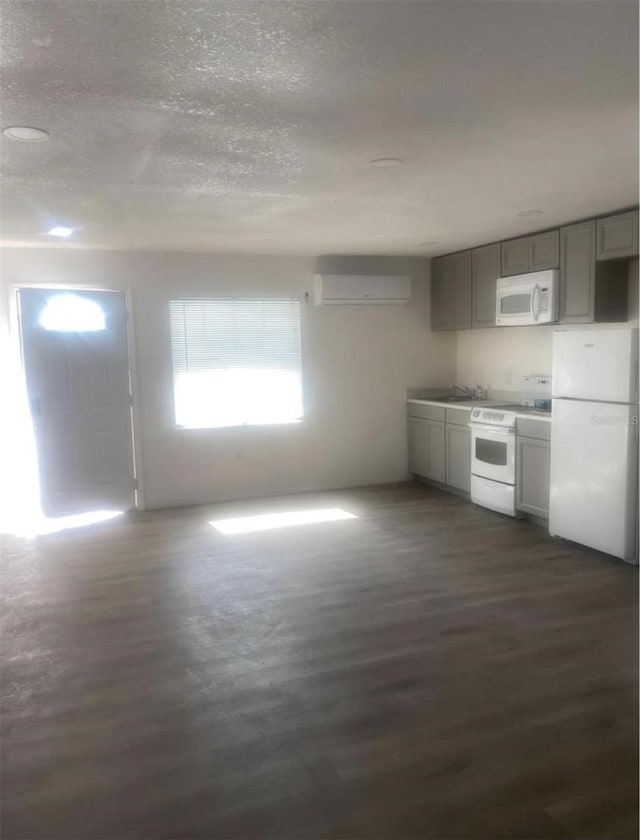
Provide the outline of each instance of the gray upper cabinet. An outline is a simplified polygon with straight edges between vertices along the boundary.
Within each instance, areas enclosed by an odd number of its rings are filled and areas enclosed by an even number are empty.
[[[446,258],[441,257],[431,261],[431,326],[433,330],[446,330],[451,328],[450,319],[449,287],[446,268]]]
[[[474,249],[471,253],[472,267],[472,327],[477,328],[495,326],[496,306],[496,282],[501,272],[501,251],[500,242],[483,247]]]
[[[550,473],[550,441],[524,437],[518,437],[516,461],[518,468],[518,472],[516,488],[517,509],[545,518],[549,516]]]
[[[529,271],[533,272],[557,268],[559,267],[559,230],[554,230],[529,237]]]
[[[472,280],[471,275],[471,251],[467,251],[455,254],[450,257],[451,286],[450,290],[451,312],[451,324],[453,329],[463,329],[471,327]]]
[[[597,238],[596,259],[601,260],[633,257],[638,255],[638,210],[602,218],[597,220]]]
[[[637,298],[629,298],[628,261],[639,254],[639,211],[634,210],[597,219],[584,221],[560,228],[484,246],[433,259],[431,265],[431,329],[436,330],[454,330],[495,326],[496,280],[501,277],[560,268],[558,321],[565,323],[622,322],[629,320]]]
[[[431,264],[431,325],[433,330],[462,329],[471,327],[471,251],[466,251],[434,259]]]
[[[507,276],[556,268],[559,266],[559,230],[554,230],[517,239],[506,241],[501,244],[501,270],[502,276]]]
[[[502,276],[507,276],[527,273],[529,269],[529,237],[523,237],[523,238],[506,241],[501,244],[501,272]]]
[[[559,321],[567,323],[593,322],[595,315],[595,264],[596,242],[596,221],[592,220],[561,228],[560,233],[560,253],[561,259],[560,282],[560,306]]]

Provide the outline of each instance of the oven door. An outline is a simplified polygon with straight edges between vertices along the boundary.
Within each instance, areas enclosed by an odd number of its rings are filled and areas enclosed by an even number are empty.
[[[471,474],[509,484],[515,484],[515,458],[516,442],[514,429],[471,423]]]

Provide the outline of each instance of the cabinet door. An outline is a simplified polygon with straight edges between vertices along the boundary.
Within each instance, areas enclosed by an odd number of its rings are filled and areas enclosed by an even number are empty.
[[[593,322],[595,315],[595,253],[596,225],[595,220],[589,221],[561,228],[560,235],[561,239],[560,246],[561,255],[560,276],[560,321],[572,323]]]
[[[527,273],[529,270],[529,240],[527,236],[522,238],[511,240],[501,243],[501,270],[502,276],[506,276]]]
[[[471,275],[471,251],[466,251],[452,255],[448,258],[450,269],[450,289],[451,325],[453,329],[466,329],[471,327],[472,280]]]
[[[468,427],[446,424],[446,484],[465,491],[470,491],[470,483],[471,433]]]
[[[529,237],[529,271],[540,271],[559,267],[559,230],[554,230]]]
[[[500,244],[496,243],[484,247],[473,249],[472,254],[472,326],[475,328],[495,326],[496,308],[496,282],[501,273],[500,258]]]
[[[408,417],[409,471],[414,474],[444,483],[445,479],[445,423],[441,421],[433,421],[415,417]]]
[[[523,437],[517,437],[517,486],[516,493],[517,509],[526,512],[542,517],[549,518],[550,466],[550,442],[541,440]]]
[[[627,213],[619,214],[597,220],[597,251],[596,258],[599,260],[624,257],[633,257],[638,255],[638,211],[632,211]]]
[[[429,464],[427,477],[439,482],[444,483],[446,479],[445,468],[445,423],[436,421],[426,421],[429,427],[428,460]]]
[[[428,421],[420,418],[412,417],[408,417],[408,424],[409,471],[413,474],[423,476],[427,476],[429,472],[429,436]]]
[[[451,328],[450,321],[450,297],[448,263],[448,258],[445,257],[432,260],[431,265],[431,326],[432,330],[446,330]]]

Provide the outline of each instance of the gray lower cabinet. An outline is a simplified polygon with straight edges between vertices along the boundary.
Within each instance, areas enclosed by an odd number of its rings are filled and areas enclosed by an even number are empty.
[[[542,439],[518,436],[516,460],[517,468],[516,497],[516,505],[518,510],[545,518],[549,517],[550,465],[550,442]]]
[[[601,260],[634,257],[638,255],[638,210],[597,219],[597,238],[596,259]]]
[[[445,482],[445,426],[444,422],[409,416],[408,421],[409,449],[409,468],[412,473],[427,478],[443,483]]]
[[[471,327],[472,282],[471,277],[471,251],[466,251],[434,259],[431,264],[431,326],[433,330],[464,329]]]
[[[560,290],[559,321],[567,323],[593,322],[595,315],[595,272],[596,242],[596,221],[592,220],[560,228]]]
[[[495,326],[496,310],[496,283],[501,271],[501,253],[500,242],[474,249],[471,251],[472,270],[472,328],[491,327]]]
[[[447,423],[446,428],[446,484],[455,488],[469,492],[470,488],[471,433],[469,427]]]

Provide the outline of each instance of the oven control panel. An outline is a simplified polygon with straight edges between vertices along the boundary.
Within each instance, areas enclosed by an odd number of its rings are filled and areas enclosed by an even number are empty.
[[[515,428],[516,422],[516,414],[513,412],[498,410],[490,408],[475,408],[472,410],[470,422],[486,425],[494,425],[504,427]]]

